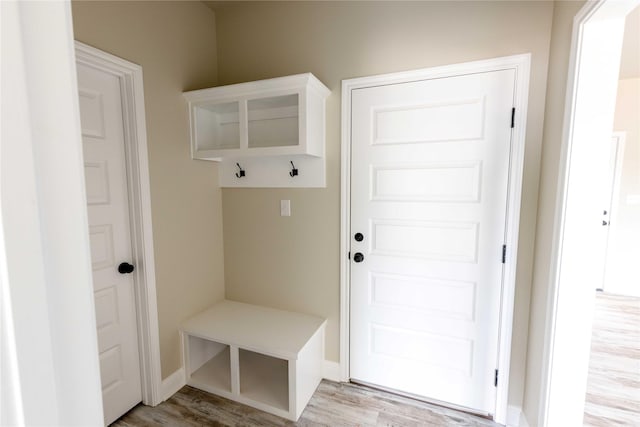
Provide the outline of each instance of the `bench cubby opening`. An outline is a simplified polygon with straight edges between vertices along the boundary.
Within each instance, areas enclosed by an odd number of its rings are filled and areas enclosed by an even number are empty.
[[[248,398],[283,410],[288,412],[289,408],[288,361],[254,352],[246,350],[240,349],[239,354],[240,390],[240,394]]]
[[[194,383],[205,384],[215,389],[231,392],[231,378],[230,347],[227,345],[193,336],[188,336],[189,375]]]

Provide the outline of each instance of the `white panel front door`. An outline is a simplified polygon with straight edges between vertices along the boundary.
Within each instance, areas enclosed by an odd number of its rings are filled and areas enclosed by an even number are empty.
[[[141,385],[135,305],[134,280],[131,274],[118,273],[118,265],[124,262],[132,264],[132,249],[130,233],[127,178],[125,163],[124,135],[121,96],[121,85],[118,77],[78,63],[77,68],[81,119],[91,254],[93,271],[93,281],[100,361],[105,424],[110,424],[141,401]]]
[[[497,358],[501,290],[503,275],[502,248],[504,244],[515,70],[499,71],[358,89],[353,91],[352,105],[351,226],[351,289],[350,372],[353,379],[493,414],[495,407],[494,381]]]

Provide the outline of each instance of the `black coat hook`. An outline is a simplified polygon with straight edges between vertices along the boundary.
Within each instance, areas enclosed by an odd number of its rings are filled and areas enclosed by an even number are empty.
[[[298,176],[298,170],[295,166],[292,161],[290,161],[292,169],[291,170],[289,173],[290,176],[293,177]]]
[[[239,178],[245,177],[246,173],[245,172],[239,164],[240,163],[236,163],[237,166],[239,170],[235,175],[238,179]]]

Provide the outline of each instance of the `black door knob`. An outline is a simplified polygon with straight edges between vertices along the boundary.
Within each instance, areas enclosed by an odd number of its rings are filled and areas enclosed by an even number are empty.
[[[364,255],[362,253],[358,252],[354,254],[354,261],[357,263],[359,263],[363,261],[364,259]]]
[[[135,267],[132,265],[126,262],[122,262],[118,267],[118,272],[122,274],[126,274],[131,273],[133,272]]]
[[[359,232],[354,235],[354,239],[358,242],[359,242],[363,241],[364,237],[363,234]]]

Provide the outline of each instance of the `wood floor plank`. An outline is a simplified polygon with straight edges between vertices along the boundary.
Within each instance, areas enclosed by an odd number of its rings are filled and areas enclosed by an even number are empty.
[[[163,426],[182,427],[205,426],[282,426],[321,427],[352,426],[395,426],[410,427],[414,426],[499,427],[496,423],[480,417],[389,393],[353,384],[336,383],[323,380],[297,422],[293,422],[188,386],[184,387],[168,400],[153,408],[142,405],[137,406],[114,423],[112,427],[132,427]]]
[[[627,426],[640,426],[640,298],[629,297],[600,293],[596,295],[596,303],[593,327],[590,363],[585,408],[584,425],[590,427]]]

